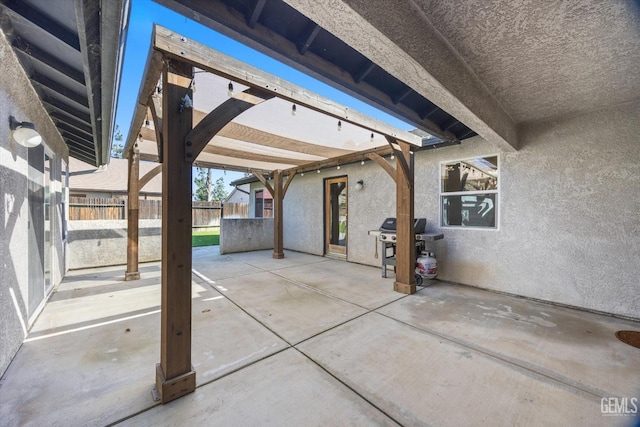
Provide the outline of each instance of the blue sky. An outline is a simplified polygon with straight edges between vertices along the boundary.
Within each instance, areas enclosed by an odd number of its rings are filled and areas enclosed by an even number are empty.
[[[117,107],[116,122],[125,138],[128,134],[131,120],[141,83],[150,46],[152,27],[154,22],[189,38],[212,47],[222,52],[324,96],[342,104],[402,129],[410,130],[411,126],[365,103],[347,95],[294,69],[183,16],[173,12],[150,0],[132,0],[126,44],[124,62]],[[214,180],[223,175],[226,185],[244,174],[233,172],[214,171]]]

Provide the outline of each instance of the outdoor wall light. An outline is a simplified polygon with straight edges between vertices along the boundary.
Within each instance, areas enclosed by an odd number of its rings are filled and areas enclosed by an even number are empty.
[[[296,116],[297,111],[297,107],[295,103],[293,104],[292,105],[291,110],[291,114],[292,116]]]
[[[32,148],[42,144],[42,137],[35,129],[35,124],[28,122],[20,122],[15,119],[14,116],[9,116],[10,128],[13,132],[13,139],[20,145],[27,148]]]
[[[337,126],[337,130],[340,131],[342,130],[342,123],[339,119]]]
[[[185,108],[186,109],[192,109],[193,107],[193,103],[191,99],[188,94],[185,94],[181,101],[179,109],[180,112],[183,112]]]
[[[234,95],[234,87],[232,82],[229,82],[228,87],[228,95],[229,97],[233,97]]]
[[[355,187],[357,191],[358,190],[359,191],[363,189],[363,180],[358,180]]]

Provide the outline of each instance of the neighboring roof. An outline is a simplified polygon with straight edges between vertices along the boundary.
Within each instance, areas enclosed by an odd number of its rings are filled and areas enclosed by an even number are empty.
[[[235,187],[230,193],[225,200],[225,202],[229,202],[228,201],[233,199],[236,194],[241,194],[240,198],[242,195],[249,196],[250,186],[249,184],[243,184],[241,185],[235,186]]]
[[[109,163],[116,99],[123,53],[125,28],[129,7],[129,0],[96,1],[92,0],[61,1],[41,0],[0,0],[0,27],[12,46],[41,101],[69,149],[70,156],[96,166]]]
[[[98,173],[96,167],[76,159],[69,158],[69,187],[70,191],[127,193],[128,185],[128,160],[124,159],[112,158],[108,166]],[[162,194],[162,173],[158,173],[150,182],[140,189],[140,194],[151,194],[158,195]],[[140,161],[140,178],[157,166],[156,163]]]
[[[233,181],[228,185],[237,187],[256,182],[260,182],[259,181],[254,175],[250,176],[244,177]]]

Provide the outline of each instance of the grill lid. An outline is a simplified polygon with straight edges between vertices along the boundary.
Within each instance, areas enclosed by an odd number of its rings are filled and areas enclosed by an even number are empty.
[[[396,218],[386,218],[382,224],[379,229],[381,232],[394,233],[396,232]],[[426,218],[414,218],[414,233],[419,234],[424,233],[426,226]]]

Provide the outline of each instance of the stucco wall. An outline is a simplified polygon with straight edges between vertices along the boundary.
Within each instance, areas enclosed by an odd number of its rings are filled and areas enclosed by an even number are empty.
[[[101,221],[68,221],[68,269],[77,269],[102,266],[127,264],[127,220],[103,220]],[[162,238],[161,233],[161,219],[139,220],[139,262],[157,261],[161,259]]]
[[[61,199],[60,162],[68,158],[68,151],[42,105],[34,100],[37,96],[3,34],[0,31],[0,62],[3,74],[0,80],[0,204],[0,316],[0,377],[21,345],[30,325],[38,312],[29,317],[29,234],[30,230],[28,196],[28,150],[16,144],[11,138],[8,117],[13,114],[18,120],[32,122],[43,137],[44,145],[51,156],[54,179],[52,191],[52,252],[51,256],[52,286],[56,286],[64,273],[64,250],[60,228]]]
[[[270,249],[274,248],[274,220],[270,218],[227,218],[221,220],[220,247],[220,254],[230,253],[259,250]]]
[[[286,249],[306,252],[322,256],[324,252],[323,227],[323,181],[314,173],[308,173],[303,176],[296,176],[288,189],[283,202],[283,244]]]
[[[526,126],[520,130],[521,150],[504,154],[479,137],[466,140],[460,145],[418,152],[415,161],[415,216],[428,218],[427,230],[444,232],[445,240],[431,244],[439,260],[439,278],[470,285],[640,319],[640,283],[637,270],[640,257],[640,196],[636,193],[640,183],[640,101],[613,109]],[[383,170],[371,162],[297,176],[289,188],[284,201],[284,248],[318,254],[323,254],[323,178],[347,175],[349,189],[348,261],[378,266],[373,237],[367,235],[368,230],[377,229],[386,217],[395,216],[395,184]],[[496,154],[500,159],[498,230],[485,230],[439,227],[439,173],[440,162]],[[355,182],[364,180],[364,190],[355,191]]]

